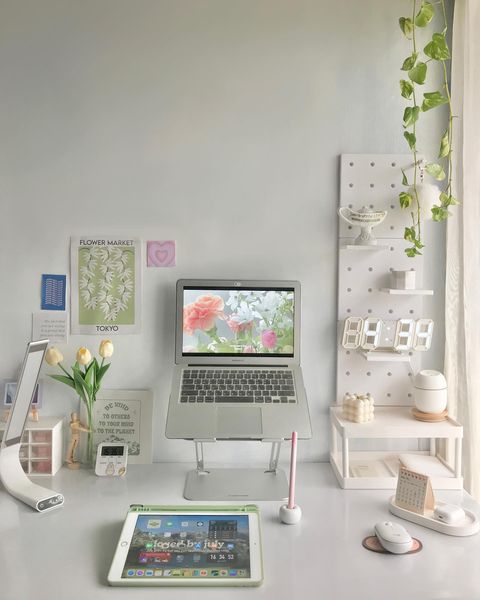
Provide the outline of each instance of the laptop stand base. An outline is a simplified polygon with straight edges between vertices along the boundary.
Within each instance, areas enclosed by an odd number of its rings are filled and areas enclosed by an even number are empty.
[[[214,468],[203,471],[196,469],[188,472],[184,490],[184,496],[187,500],[218,501],[273,500],[282,500],[288,497],[288,485],[285,473],[280,468],[273,471],[267,471],[263,468],[234,468]]]

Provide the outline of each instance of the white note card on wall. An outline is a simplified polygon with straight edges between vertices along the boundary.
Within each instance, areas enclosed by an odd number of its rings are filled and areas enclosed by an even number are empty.
[[[68,321],[67,312],[54,310],[55,311],[45,311],[37,312],[32,314],[32,340],[49,339],[51,343],[68,343]]]

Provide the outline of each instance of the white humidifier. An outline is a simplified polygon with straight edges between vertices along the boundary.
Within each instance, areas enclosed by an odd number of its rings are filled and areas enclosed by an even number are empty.
[[[440,372],[433,370],[421,370],[415,376],[413,382],[414,388],[413,393],[415,406],[420,412],[432,414],[440,414],[447,408],[447,383],[444,375]]]

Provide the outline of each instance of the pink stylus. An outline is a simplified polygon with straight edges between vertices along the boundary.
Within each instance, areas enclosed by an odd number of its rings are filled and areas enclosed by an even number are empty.
[[[293,430],[292,434],[291,445],[290,468],[290,474],[289,491],[288,504],[282,505],[279,510],[279,516],[281,521],[286,524],[292,525],[297,523],[300,521],[302,514],[301,508],[295,504],[295,493],[297,446],[297,432]]]
[[[292,510],[295,506],[295,491],[296,469],[297,442],[297,432],[293,430],[292,434],[291,445],[290,470],[289,493],[288,503],[287,507]]]

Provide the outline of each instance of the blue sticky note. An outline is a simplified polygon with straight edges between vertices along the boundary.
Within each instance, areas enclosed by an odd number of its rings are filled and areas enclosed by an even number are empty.
[[[63,311],[66,310],[66,275],[62,275],[42,274],[41,295],[41,310],[59,310]]]

